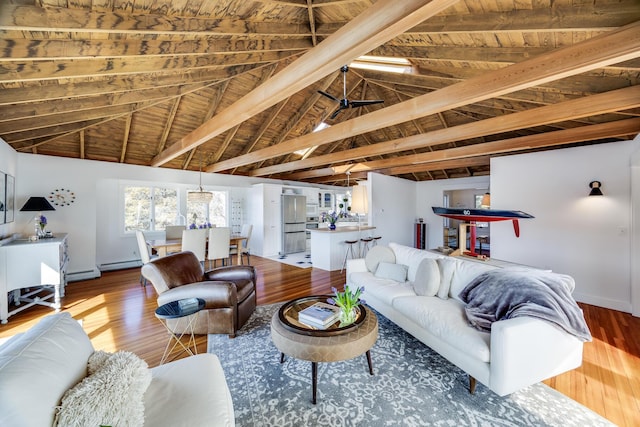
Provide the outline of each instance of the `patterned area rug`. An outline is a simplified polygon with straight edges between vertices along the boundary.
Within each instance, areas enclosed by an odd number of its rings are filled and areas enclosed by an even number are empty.
[[[301,252],[299,253],[294,253],[280,256],[268,257],[268,259],[279,262],[289,265],[301,268],[308,268],[312,267],[310,252]]]
[[[287,357],[284,364],[280,364],[278,351],[271,341],[269,324],[272,314],[280,305],[259,306],[235,339],[230,339],[225,335],[209,335],[209,350],[220,358],[232,396],[237,425],[241,427],[266,426],[494,426],[609,426],[613,424],[581,405],[541,383],[534,385],[505,397],[499,397],[479,382],[474,396],[468,393],[468,376],[462,371],[379,314],[379,339],[371,351],[375,375],[369,375],[365,355],[348,361],[318,364],[318,400],[316,405],[311,404],[311,363]]]

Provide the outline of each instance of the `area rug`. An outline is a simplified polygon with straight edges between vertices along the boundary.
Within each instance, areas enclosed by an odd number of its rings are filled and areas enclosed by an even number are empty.
[[[279,262],[289,265],[302,268],[308,268],[312,267],[311,256],[309,252],[300,252],[291,254],[268,257],[268,259]]]
[[[612,424],[592,411],[543,384],[539,383],[505,397],[499,397],[479,382],[474,396],[468,392],[468,375],[459,369],[379,314],[379,338],[371,351],[375,376],[369,375],[365,355],[348,361],[318,364],[318,404],[311,404],[311,363],[287,357],[282,365],[279,360],[280,354],[271,341],[269,324],[272,315],[279,305],[258,306],[255,313],[233,340],[224,335],[209,335],[209,351],[220,358],[232,396],[237,427],[261,426],[421,426],[611,426]]]

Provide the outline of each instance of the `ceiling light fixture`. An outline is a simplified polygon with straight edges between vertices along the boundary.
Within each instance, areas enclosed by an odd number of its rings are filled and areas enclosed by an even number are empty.
[[[195,203],[202,203],[209,204],[213,198],[213,193],[203,190],[201,178],[202,178],[202,163],[201,161],[199,172],[199,187],[198,191],[187,191],[187,201]]]

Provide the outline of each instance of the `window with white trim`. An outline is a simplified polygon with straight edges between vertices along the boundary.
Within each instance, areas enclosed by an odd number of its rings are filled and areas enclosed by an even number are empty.
[[[219,227],[224,227],[228,226],[228,220],[227,216],[228,208],[228,191],[210,191],[213,196],[212,201],[208,203],[195,202],[187,200],[187,226],[193,228],[199,228],[207,226],[210,224]]]
[[[165,230],[166,225],[174,224],[175,220],[179,213],[178,202],[178,191],[172,188],[149,186],[125,186],[123,191],[124,195],[124,229],[125,233],[139,229],[145,231],[158,231]]]

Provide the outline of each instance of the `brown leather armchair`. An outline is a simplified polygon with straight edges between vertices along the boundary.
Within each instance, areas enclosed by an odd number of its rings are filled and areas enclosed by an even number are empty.
[[[157,302],[159,306],[172,301],[187,298],[202,298],[205,302],[205,308],[197,314],[194,333],[199,334],[227,334],[232,338],[251,316],[256,306],[256,295],[255,288],[256,274],[253,266],[230,266],[218,268],[205,272],[197,257],[191,252],[181,252],[152,260],[142,267],[142,275],[152,283],[158,294]],[[186,323],[178,320],[168,320],[168,327],[175,333],[181,333]]]

